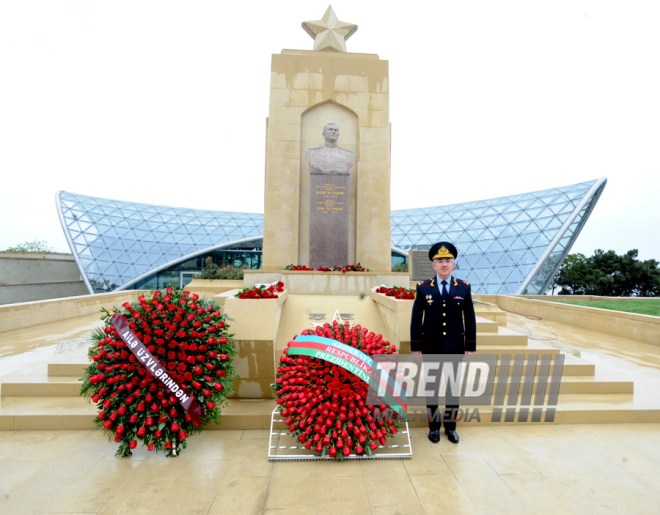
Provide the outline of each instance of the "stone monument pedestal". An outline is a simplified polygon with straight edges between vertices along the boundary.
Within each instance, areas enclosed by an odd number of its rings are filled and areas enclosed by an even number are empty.
[[[266,140],[263,260],[264,269],[282,269],[291,264],[307,264],[310,248],[307,238],[311,228],[311,214],[307,210],[311,203],[311,191],[306,191],[312,175],[305,157],[308,149],[323,146],[322,128],[330,121],[340,126],[339,146],[354,153],[357,160],[350,170],[351,188],[344,208],[350,205],[349,222],[349,264],[361,263],[364,267],[381,272],[389,272],[391,267],[390,158],[389,81],[388,62],[373,54],[295,50],[284,50],[272,56],[270,102]]]
[[[310,201],[310,225],[309,266],[315,269],[324,266],[345,266],[349,264],[349,207],[350,179],[349,175],[335,175],[317,174],[311,176]]]

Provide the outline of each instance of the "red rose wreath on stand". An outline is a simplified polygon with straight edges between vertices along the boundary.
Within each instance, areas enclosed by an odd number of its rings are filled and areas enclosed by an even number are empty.
[[[187,437],[200,431],[209,419],[218,423],[227,394],[233,393],[232,384],[237,377],[230,358],[236,353],[225,319],[216,305],[189,292],[168,288],[164,296],[157,290],[146,296],[140,296],[137,303],[125,303],[122,310],[114,309],[112,314],[104,309],[105,327],[97,329],[92,336],[94,344],[88,352],[92,364],[86,369],[81,394],[96,403],[99,411],[95,424],[119,444],[116,456],[130,456],[138,441],[148,446],[148,450],[165,451],[167,456],[176,456],[187,444]]]
[[[397,427],[402,421],[399,415],[383,406],[366,405],[368,385],[356,376],[343,368],[323,360],[304,356],[289,356],[286,348],[280,358],[280,365],[277,370],[276,383],[271,385],[277,396],[278,409],[294,437],[307,449],[340,460],[352,454],[369,455],[380,445],[385,445],[387,438],[396,434]],[[340,325],[336,320],[331,324],[318,325],[316,330],[304,330],[301,335],[315,335],[332,339],[353,347],[370,356],[377,354],[392,354],[396,352],[395,346],[359,325],[351,327],[348,321]],[[390,413],[389,417],[375,415],[376,407],[382,414]]]

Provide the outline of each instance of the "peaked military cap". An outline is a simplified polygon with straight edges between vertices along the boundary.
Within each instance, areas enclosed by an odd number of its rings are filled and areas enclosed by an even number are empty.
[[[429,251],[429,258],[432,262],[434,259],[445,258],[451,258],[455,259],[458,253],[456,247],[452,244],[448,242],[439,242],[434,244]]]

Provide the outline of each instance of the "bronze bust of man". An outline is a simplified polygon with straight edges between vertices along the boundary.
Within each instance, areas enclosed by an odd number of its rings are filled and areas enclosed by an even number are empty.
[[[313,175],[349,175],[349,170],[356,163],[356,158],[354,153],[348,150],[342,149],[337,147],[337,141],[339,137],[339,133],[338,126],[331,122],[324,127],[323,134],[326,146],[308,149],[305,156],[305,160],[310,166],[310,173]]]

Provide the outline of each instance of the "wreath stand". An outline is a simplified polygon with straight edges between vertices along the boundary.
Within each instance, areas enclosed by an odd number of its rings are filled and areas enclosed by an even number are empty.
[[[334,460],[329,455],[323,456],[318,454],[314,451],[303,446],[282,445],[282,443],[294,441],[292,435],[276,407],[271,415],[268,455],[269,461]],[[343,460],[402,459],[412,459],[412,451],[410,435],[407,421],[405,421],[405,430],[398,432],[388,440],[388,445],[378,446],[371,455],[365,454],[361,455],[353,454],[343,457]]]

